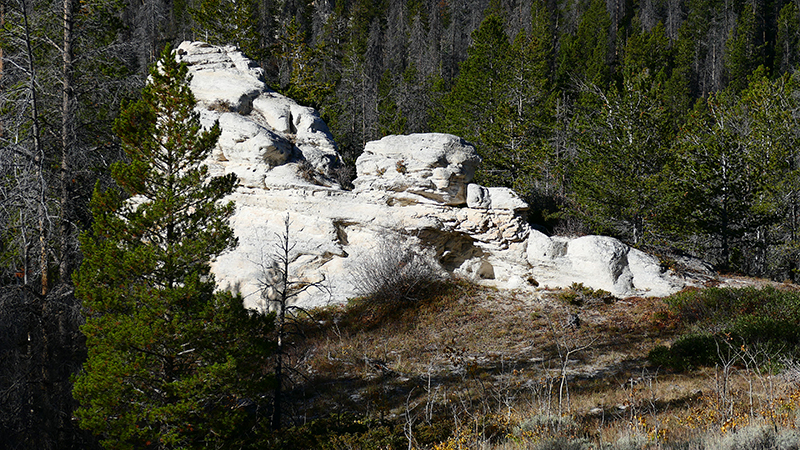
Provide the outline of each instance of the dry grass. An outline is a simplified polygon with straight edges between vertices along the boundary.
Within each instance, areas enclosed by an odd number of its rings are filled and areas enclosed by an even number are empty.
[[[347,307],[334,307],[315,311],[315,321],[304,324],[307,338],[298,349],[298,365],[309,377],[292,393],[306,419],[325,416],[331,412],[348,412],[390,420],[412,431],[405,436],[421,448],[538,448],[536,443],[554,436],[612,443],[634,435],[653,449],[669,442],[687,442],[707,432],[726,433],[757,422],[795,428],[800,399],[797,383],[778,376],[733,367],[727,372],[712,367],[688,373],[669,373],[651,366],[645,358],[653,346],[669,344],[680,330],[660,299],[633,298],[611,302],[585,302],[580,306],[565,303],[557,293],[526,294],[506,293],[460,281],[435,283],[420,300],[376,308],[368,302],[356,300]],[[550,421],[531,422],[535,417],[563,418],[573,424],[569,426]],[[581,325],[577,329],[568,325],[570,314],[579,314]],[[519,427],[533,423],[527,430]]]

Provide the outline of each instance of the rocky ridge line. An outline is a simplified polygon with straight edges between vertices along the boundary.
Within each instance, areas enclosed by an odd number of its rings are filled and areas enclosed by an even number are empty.
[[[269,275],[269,262],[287,214],[290,220],[290,237],[295,245],[292,257],[293,278],[325,284],[327,290],[308,290],[296,299],[301,306],[316,306],[332,302],[343,302],[357,294],[352,274],[388,241],[395,248],[426,254],[440,272],[459,275],[497,288],[530,290],[568,286],[574,282],[611,292],[615,296],[664,296],[683,288],[688,281],[661,267],[657,258],[605,236],[550,237],[532,228],[519,214],[529,206],[508,188],[487,188],[470,182],[480,159],[474,147],[457,136],[436,133],[388,137],[368,143],[356,163],[357,175],[352,192],[341,188],[334,177],[342,162],[328,128],[317,112],[269,89],[263,81],[263,71],[232,47],[217,47],[199,42],[183,42],[176,51],[177,57],[188,64],[204,127],[219,121],[222,133],[216,150],[207,162],[212,174],[236,173],[241,185],[230,198],[237,204],[232,226],[240,242],[235,250],[219,257],[212,266],[220,287],[243,293],[247,307],[264,308],[259,282]]]

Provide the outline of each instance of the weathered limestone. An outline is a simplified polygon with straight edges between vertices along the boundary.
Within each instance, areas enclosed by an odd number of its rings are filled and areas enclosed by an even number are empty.
[[[463,205],[466,201],[466,185],[472,178],[476,168],[481,160],[473,146],[453,135],[431,133],[405,136],[387,136],[378,141],[369,142],[356,162],[357,178],[354,183],[357,191],[374,190],[392,192],[405,192],[418,195],[446,205]]]
[[[485,187],[475,184],[469,184],[467,187],[467,206],[471,208],[484,209],[502,209],[514,211],[520,211],[529,209],[527,204],[511,189],[502,187]]]
[[[176,50],[177,59],[187,62],[192,77],[190,86],[197,100],[203,126],[209,126],[218,120],[222,131],[217,149],[214,153],[211,168],[237,174],[244,186],[263,189],[272,184],[286,182],[286,176],[292,179],[290,183],[309,183],[333,186],[332,173],[341,163],[334,141],[326,125],[315,111],[269,89],[263,81],[263,70],[233,47],[216,47],[200,42],[184,42]],[[270,174],[271,169],[289,163],[293,169],[298,165],[304,165],[303,176],[297,176],[297,170],[286,171],[280,178]]]
[[[263,82],[263,72],[233,48],[185,42],[176,50],[181,59],[188,62],[203,124],[209,126],[218,119],[223,133],[208,165],[213,174],[236,173],[241,185],[230,198],[237,206],[231,223],[239,239],[239,247],[219,257],[212,265],[220,287],[241,292],[248,307],[264,307],[259,284],[267,269],[286,216],[290,219],[290,239],[294,244],[292,278],[321,283],[325,290],[309,289],[296,302],[306,306],[345,301],[356,294],[351,273],[386,241],[400,243],[431,255],[442,273],[458,274],[496,287],[534,290],[536,286],[563,287],[577,282],[621,296],[671,294],[684,283],[669,272],[664,272],[654,258],[608,237],[588,236],[575,239],[547,236],[531,228],[519,213],[529,207],[509,188],[488,188],[470,183],[480,159],[473,146],[456,136],[441,134],[390,136],[367,144],[358,160],[354,191],[342,190],[331,175],[341,161],[329,132],[316,112],[270,90]]]

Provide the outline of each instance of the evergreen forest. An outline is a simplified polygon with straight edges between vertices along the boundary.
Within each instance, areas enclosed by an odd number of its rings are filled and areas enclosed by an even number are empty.
[[[132,160],[114,122],[141,98],[151,68],[165,48],[189,39],[237,46],[264,68],[268,84],[275,90],[318,110],[333,134],[346,165],[352,168],[365,143],[392,134],[439,132],[457,134],[475,145],[483,161],[475,180],[483,185],[512,187],[531,205],[528,220],[552,234],[606,234],[661,257],[667,263],[680,254],[704,259],[719,271],[794,283],[800,280],[800,73],[800,2],[791,0],[137,0],[0,0],[0,447],[18,449],[90,449],[99,446],[96,437],[77,426],[73,382],[87,356],[84,317],[72,280],[83,259],[79,236],[96,226],[89,201],[119,181],[112,168]]]

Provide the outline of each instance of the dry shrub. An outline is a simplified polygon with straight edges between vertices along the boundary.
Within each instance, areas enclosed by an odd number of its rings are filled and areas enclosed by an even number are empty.
[[[353,181],[356,177],[356,171],[354,166],[345,164],[338,164],[333,170],[333,178],[343,189],[347,190],[351,190],[354,188]]]
[[[223,99],[217,99],[211,103],[208,107],[209,110],[219,112],[231,112],[235,109],[231,103],[227,100]]]
[[[398,238],[393,240],[385,239],[378,243],[374,253],[363,259],[362,263],[352,269],[353,283],[358,293],[365,298],[366,302],[375,305],[394,304],[417,300],[429,285],[440,278],[435,263],[431,257],[416,250],[403,240]]]
[[[310,183],[315,184],[320,184],[318,178],[319,173],[312,163],[305,159],[302,160],[297,163],[297,172],[300,177],[304,180]]]
[[[772,426],[749,426],[723,436],[710,440],[706,447],[709,450],[798,450],[800,447],[800,433],[796,430],[786,429],[782,429]]]

